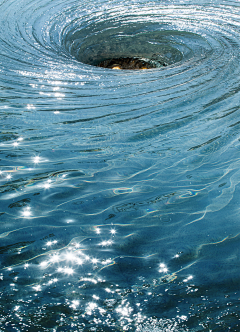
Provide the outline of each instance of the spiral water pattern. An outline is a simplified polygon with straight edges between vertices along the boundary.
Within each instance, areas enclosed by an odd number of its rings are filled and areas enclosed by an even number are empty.
[[[131,0],[125,1],[0,0],[0,115],[1,119],[0,162],[0,255],[0,331],[7,331],[204,331],[239,331],[239,211],[240,153],[239,65],[240,57],[240,6],[238,1],[201,0],[161,1]],[[160,65],[148,70],[114,70],[97,66],[100,61],[119,57],[138,57]]]

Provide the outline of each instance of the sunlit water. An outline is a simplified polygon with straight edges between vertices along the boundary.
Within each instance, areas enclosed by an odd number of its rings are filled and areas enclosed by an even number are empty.
[[[239,331],[240,280],[239,273],[240,253],[239,249],[240,239],[239,211],[240,205],[240,81],[240,6],[238,1],[132,1],[0,0],[0,106],[1,122],[0,163],[0,258],[0,331],[134,331],[138,332],[181,331]],[[139,55],[148,58],[159,57],[168,63],[167,67],[141,71],[117,71],[91,66],[106,57]]]

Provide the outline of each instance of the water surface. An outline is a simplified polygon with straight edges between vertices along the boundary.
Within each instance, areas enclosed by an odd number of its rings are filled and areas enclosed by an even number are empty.
[[[159,331],[239,331],[239,289],[240,229],[239,225],[240,139],[239,79],[240,7],[238,1],[124,1],[6,0],[0,1],[0,105],[1,127],[0,156],[0,331],[134,331],[138,332]],[[147,58],[164,59],[168,66],[140,71],[106,69],[94,66],[97,62],[113,56],[141,56]]]

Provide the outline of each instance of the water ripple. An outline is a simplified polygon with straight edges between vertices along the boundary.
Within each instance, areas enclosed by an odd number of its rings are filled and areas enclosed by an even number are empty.
[[[239,92],[240,28],[239,3],[235,1],[150,1],[115,1],[15,0],[1,0],[0,5],[0,114],[1,120],[0,151],[0,256],[0,315],[1,331],[21,330],[58,331],[152,331],[239,331],[239,300],[237,293],[239,286],[239,148]],[[102,59],[121,57],[141,57],[167,65],[146,70],[113,70],[96,66]]]

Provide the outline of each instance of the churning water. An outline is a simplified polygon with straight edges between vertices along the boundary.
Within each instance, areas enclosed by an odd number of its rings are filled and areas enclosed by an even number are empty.
[[[0,160],[0,258],[0,331],[138,331],[239,331],[240,200],[240,6],[239,1],[205,0],[162,1],[51,0],[0,0],[0,102],[1,125]],[[118,70],[96,67],[97,63],[112,57],[138,57],[154,61],[164,61],[168,66],[145,70]]]

